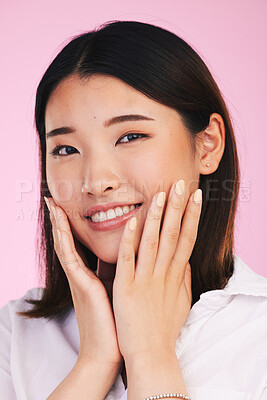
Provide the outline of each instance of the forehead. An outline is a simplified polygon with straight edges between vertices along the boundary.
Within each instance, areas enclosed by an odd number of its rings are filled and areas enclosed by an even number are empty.
[[[48,101],[45,114],[46,124],[69,123],[67,121],[83,114],[92,119],[102,121],[107,119],[115,115],[122,114],[136,113],[145,114],[149,117],[155,118],[166,122],[166,118],[173,118],[180,123],[179,114],[173,109],[154,100],[149,98],[123,81],[115,77],[102,74],[94,74],[89,78],[81,78],[76,75],[71,76],[61,81],[51,95]]]

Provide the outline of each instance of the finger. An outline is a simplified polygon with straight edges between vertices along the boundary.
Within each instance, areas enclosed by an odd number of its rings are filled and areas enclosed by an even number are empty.
[[[200,216],[201,212],[202,198],[202,189],[197,189],[190,197],[183,217],[183,221],[179,237],[177,246],[170,266],[170,270],[175,273],[176,276],[184,279],[185,269],[188,262],[194,247],[197,236],[198,226]]]
[[[166,274],[174,254],[178,242],[178,238],[180,233],[180,228],[182,216],[184,201],[184,187],[185,185],[184,180],[181,180],[172,186],[169,196],[167,207],[165,213],[162,230],[161,231],[157,259],[154,271],[157,274]]]
[[[71,248],[73,252],[77,252],[76,249],[73,237],[67,216],[65,212],[60,206],[56,205],[56,204],[52,198],[49,198],[49,203],[51,208],[52,216],[52,222],[54,222],[53,226],[57,238],[57,231],[55,228],[66,231],[68,235],[68,240],[69,238]],[[58,240],[57,243],[55,244],[58,244]]]
[[[57,206],[55,207],[50,204],[50,210],[51,208],[50,217],[53,231],[54,245],[57,255],[62,267],[66,274],[70,284],[73,279],[77,283],[81,284],[81,280],[85,278],[84,273],[85,272],[93,278],[95,274],[85,266],[82,259],[76,250],[72,233],[66,216],[64,211]]]
[[[71,239],[71,245],[74,249],[75,246],[74,241],[72,238],[73,236],[72,234],[67,216],[64,210],[59,206],[58,206],[52,198],[50,198],[48,199],[49,203],[50,207],[51,207],[53,216],[54,216],[57,224],[57,228],[59,228],[68,232],[69,236],[72,240]],[[54,210],[55,212],[55,213],[53,212]]]
[[[124,287],[123,286],[124,283],[130,283],[134,280],[135,274],[135,258],[134,241],[137,221],[136,217],[132,217],[126,224],[122,235],[119,247],[117,263],[115,279],[114,284]]]
[[[148,212],[139,247],[138,253],[137,264],[135,272],[136,277],[149,277],[153,272],[158,250],[159,236],[160,227],[163,208],[166,196],[166,192],[161,192],[156,194],[153,198],[151,205]]]
[[[186,289],[190,303],[191,306],[192,302],[192,297],[191,280],[191,267],[189,263],[189,261],[186,266],[185,273],[185,279],[184,277],[185,285]]]
[[[93,288],[93,283],[98,280],[92,271],[86,268],[78,253],[71,248],[71,242],[68,234],[66,231],[60,230],[61,241],[61,256],[60,261],[68,280],[73,300],[75,301],[77,293],[82,293],[88,296]]]
[[[60,240],[61,257],[60,261],[63,266],[64,270],[69,273],[69,272],[77,269],[81,269],[83,263],[81,259],[78,258],[78,255],[76,251],[75,252],[71,246],[71,243],[70,238],[67,232],[63,230],[59,230]]]
[[[59,239],[57,230],[57,226],[55,210],[55,206],[56,204],[52,198],[47,199],[44,195],[44,199],[49,210],[49,215],[52,227],[52,233],[54,241],[54,246],[56,253],[58,257],[60,256]]]
[[[57,226],[55,217],[55,213],[54,208],[53,209],[51,203],[50,206],[50,213],[49,215],[52,226],[52,232],[54,244],[54,248],[59,259],[60,255],[59,237],[59,235],[58,237]]]
[[[54,240],[54,246],[57,252],[60,262],[65,270],[65,266],[70,264],[65,264],[66,262],[70,263],[75,260],[77,260],[72,264],[79,263],[76,253],[76,250],[74,246],[74,241],[72,244],[69,238],[69,232],[63,230],[63,225],[66,229],[66,223],[59,222],[58,213],[58,209],[51,205],[51,213],[50,218],[51,218]],[[72,256],[72,258],[69,257],[70,253]],[[62,252],[64,247],[64,253]],[[67,233],[67,239],[65,235],[66,235]]]

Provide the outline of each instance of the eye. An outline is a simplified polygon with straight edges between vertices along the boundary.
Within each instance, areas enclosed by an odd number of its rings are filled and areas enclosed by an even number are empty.
[[[68,154],[59,154],[59,151],[62,149],[72,149],[77,150],[73,148],[75,147],[70,146],[66,146],[63,145],[59,146],[58,146],[51,152],[48,153],[55,156],[67,156],[72,154],[74,153]]]
[[[76,153],[76,149],[74,147],[65,145],[60,145],[62,146],[56,146],[54,150],[48,153],[51,154],[49,155],[64,157],[74,154],[75,151]],[[143,137],[148,137],[148,135],[144,134],[134,133],[130,133],[125,135],[117,142],[122,143],[128,143],[132,141],[136,140]],[[60,154],[59,151],[63,149],[67,149],[67,153],[69,154]],[[122,141],[122,139],[128,138],[126,137],[130,137],[128,141]],[[68,153],[68,149],[69,151],[70,149],[74,149],[74,152]]]
[[[125,135],[120,139],[119,138],[119,142],[122,143],[128,143],[132,141],[143,137],[147,137],[149,135],[144,134],[134,133],[130,133]],[[127,138],[125,137],[129,137],[129,141],[122,141],[122,139]]]

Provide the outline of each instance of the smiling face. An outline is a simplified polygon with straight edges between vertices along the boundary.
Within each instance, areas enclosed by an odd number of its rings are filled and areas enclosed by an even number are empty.
[[[164,191],[168,194],[173,183],[181,179],[185,179],[185,204],[190,194],[198,188],[199,174],[199,157],[194,159],[190,145],[187,131],[179,115],[176,111],[149,98],[119,79],[111,76],[96,74],[85,80],[75,76],[69,77],[60,83],[51,95],[47,104],[45,118],[46,133],[65,127],[64,134],[46,137],[47,150],[46,167],[48,188],[54,200],[66,213],[74,236],[100,258],[107,263],[116,263],[121,236],[127,219],[117,227],[106,230],[93,229],[92,224],[85,216],[86,212],[90,207],[115,202],[132,205],[138,203],[143,205],[134,213],[137,218],[136,250],[153,196],[160,191]],[[139,115],[139,119],[131,117],[133,120],[106,122],[112,118],[127,115]],[[57,155],[52,153],[57,146],[62,146]],[[82,191],[83,186],[87,191]]]

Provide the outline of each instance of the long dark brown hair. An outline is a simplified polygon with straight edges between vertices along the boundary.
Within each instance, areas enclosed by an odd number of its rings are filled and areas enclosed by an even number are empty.
[[[40,81],[36,95],[35,120],[39,143],[40,169],[41,174],[39,215],[37,237],[38,266],[40,274],[45,278],[45,287],[40,299],[26,299],[33,307],[17,314],[29,318],[62,318],[72,309],[73,303],[68,281],[54,249],[52,230],[49,214],[42,196],[51,197],[47,184],[46,171],[45,110],[50,95],[61,81],[74,73],[83,79],[95,73],[107,74],[118,78],[150,98],[174,109],[178,112],[189,134],[190,143],[194,154],[199,133],[207,127],[212,113],[219,113],[223,119],[225,127],[225,149],[217,170],[210,175],[200,175],[199,186],[203,192],[202,212],[199,223],[197,239],[189,261],[191,266],[192,278],[192,305],[199,300],[201,294],[211,290],[224,288],[233,273],[234,263],[233,245],[234,235],[234,223],[239,190],[239,164],[234,133],[228,110],[218,87],[206,65],[193,48],[178,36],[160,27],[145,23],[130,21],[112,21],[102,25],[97,29],[78,36],[72,39],[53,60]],[[79,243],[88,261],[89,268],[96,272],[97,257],[81,243]]]

